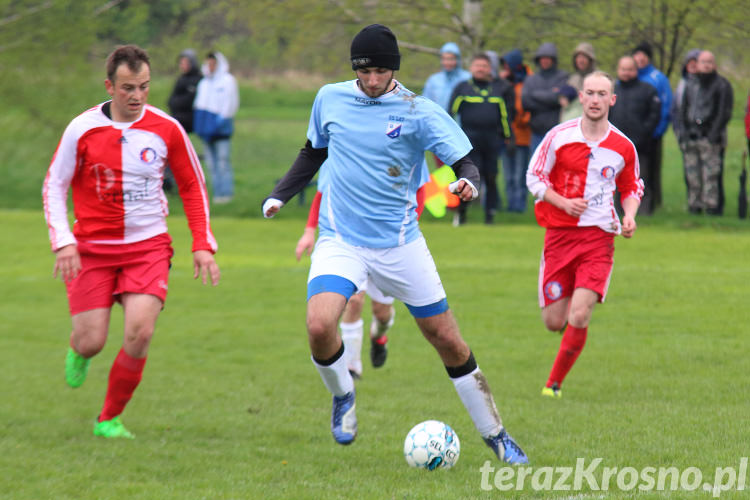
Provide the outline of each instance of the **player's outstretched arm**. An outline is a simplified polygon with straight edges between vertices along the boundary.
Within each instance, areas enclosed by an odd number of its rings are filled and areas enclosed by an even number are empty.
[[[55,261],[53,273],[53,277],[57,278],[59,272],[61,278],[64,282],[68,282],[77,276],[81,269],[81,262],[79,253],[75,244],[67,245],[59,249],[55,253]]]
[[[215,261],[213,254],[209,251],[205,250],[197,250],[193,252],[194,262],[194,279],[196,279],[200,276],[203,284],[206,285],[209,279],[211,283],[214,286],[218,285],[220,277],[220,271],[218,265]]]
[[[300,151],[292,166],[274,188],[269,197],[263,200],[262,209],[264,217],[269,218],[276,214],[285,203],[304,188],[313,178],[327,157],[327,148],[321,148],[317,149],[312,147],[312,143],[308,140],[305,145]]]
[[[637,198],[632,196],[623,200],[622,204],[624,213],[622,223],[622,235],[626,238],[631,238],[637,228],[637,225],[635,221],[635,217],[640,203]]]

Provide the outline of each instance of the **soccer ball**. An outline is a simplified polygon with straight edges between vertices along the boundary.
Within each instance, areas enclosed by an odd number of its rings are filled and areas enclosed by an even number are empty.
[[[407,435],[404,444],[404,455],[409,466],[433,470],[439,468],[452,468],[459,458],[460,450],[460,441],[454,430],[448,425],[442,422],[434,420],[428,420],[418,424],[411,429]]]

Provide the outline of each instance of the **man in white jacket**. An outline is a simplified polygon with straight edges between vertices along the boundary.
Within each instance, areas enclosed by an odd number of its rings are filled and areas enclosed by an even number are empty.
[[[230,141],[233,131],[233,118],[239,107],[239,97],[236,79],[230,74],[228,60],[219,52],[210,52],[202,68],[204,77],[199,83],[194,104],[194,130],[202,139],[204,144],[205,160],[211,176],[214,204],[227,203],[232,199],[234,192],[232,170],[230,160]]]

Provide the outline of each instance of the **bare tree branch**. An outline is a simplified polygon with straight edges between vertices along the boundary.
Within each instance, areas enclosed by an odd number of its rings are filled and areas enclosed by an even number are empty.
[[[94,18],[95,17],[112,8],[123,2],[123,0],[110,0],[110,1],[96,9],[93,13]]]
[[[53,2],[51,0],[37,6],[28,8],[27,10],[21,13],[15,14],[2,19],[0,19],[0,26],[6,25],[16,21],[22,18],[36,13],[49,8],[53,6]]]

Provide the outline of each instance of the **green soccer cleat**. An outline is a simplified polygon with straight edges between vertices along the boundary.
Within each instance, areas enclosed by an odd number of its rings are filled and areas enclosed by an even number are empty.
[[[119,415],[109,420],[99,422],[97,417],[95,421],[93,433],[97,436],[108,438],[120,438],[135,439],[135,435],[126,429],[120,420]]]
[[[66,381],[71,388],[77,388],[81,386],[86,378],[91,359],[90,358],[86,358],[77,353],[72,347],[69,347],[66,357],[65,369]]]
[[[550,387],[544,387],[541,393],[543,396],[555,398],[562,398],[561,388],[555,383]]]

